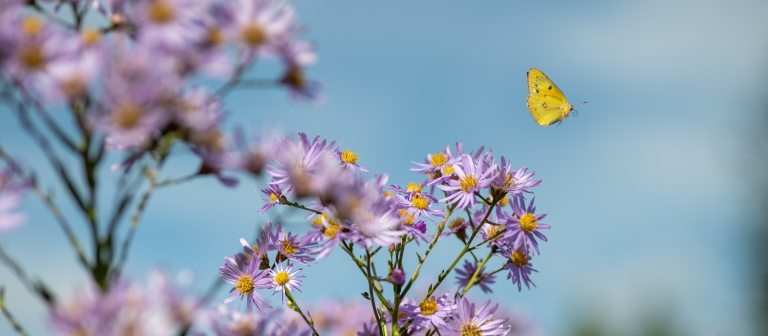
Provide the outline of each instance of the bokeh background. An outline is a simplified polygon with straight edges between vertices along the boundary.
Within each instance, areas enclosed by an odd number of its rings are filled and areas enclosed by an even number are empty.
[[[334,139],[361,154],[361,163],[373,171],[389,173],[391,182],[404,184],[419,177],[409,171],[410,163],[459,140],[469,149],[484,145],[533,170],[545,181],[537,190],[537,202],[553,227],[541,256],[535,259],[537,288],[519,293],[502,277],[490,298],[534,321],[543,334],[702,335],[760,335],[768,331],[759,327],[768,279],[764,256],[768,251],[766,200],[768,84],[768,2],[758,0],[514,1],[408,1],[296,0],[297,12],[321,58],[309,74],[323,83],[324,101],[317,105],[295,103],[278,90],[237,91],[228,102],[229,124],[264,129],[272,125],[288,133],[302,131]],[[195,289],[203,291],[215,277],[223,256],[237,251],[239,237],[249,237],[266,218],[257,212],[263,203],[257,184],[247,181],[230,190],[213,180],[198,180],[158,193],[148,208],[127,268],[136,280],[158,266],[174,271],[187,270],[195,274]],[[85,278],[51,216],[30,196],[25,203],[30,219],[20,230],[0,236],[0,243],[67,298],[83,285]],[[297,298],[303,304],[319,303],[326,298],[358,298],[364,283],[343,254],[336,250],[326,261],[305,269],[305,286]],[[531,67],[541,68],[560,86],[572,102],[589,101],[561,125],[543,128],[534,123],[527,110],[525,73]],[[7,288],[7,303],[34,335],[46,333],[43,307],[4,268],[0,268],[0,280]],[[53,182],[43,158],[6,109],[0,119],[0,144],[32,167],[39,168],[41,182]],[[453,259],[455,246],[449,243],[435,252],[424,275],[435,274]],[[181,175],[196,169],[194,155],[181,151],[166,175]],[[297,213],[280,213],[295,228],[307,227]],[[255,72],[267,76],[276,70],[267,66]],[[0,321],[0,334],[10,334],[7,323]]]

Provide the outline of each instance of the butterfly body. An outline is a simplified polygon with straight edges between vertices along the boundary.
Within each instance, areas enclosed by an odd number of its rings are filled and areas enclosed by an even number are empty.
[[[560,122],[569,115],[573,107],[567,100],[562,92],[543,72],[535,68],[531,68],[527,74],[529,95],[527,101],[528,108],[532,116],[537,123],[542,126],[547,126]]]

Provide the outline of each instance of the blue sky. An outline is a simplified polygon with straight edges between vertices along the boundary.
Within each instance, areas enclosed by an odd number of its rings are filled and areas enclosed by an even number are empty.
[[[549,214],[550,238],[536,264],[536,289],[519,293],[502,280],[492,298],[507,307],[526,311],[548,334],[563,334],[578,313],[593,313],[618,327],[633,328],[637,314],[661,304],[671,310],[689,334],[749,334],[750,270],[744,248],[749,182],[738,178],[746,173],[745,133],[760,103],[767,65],[768,25],[762,16],[768,9],[765,1],[683,0],[546,2],[536,1],[439,1],[364,3],[357,1],[297,1],[298,13],[321,58],[309,74],[323,83],[325,102],[317,106],[294,103],[279,91],[238,91],[228,102],[231,125],[276,126],[288,133],[303,131],[332,138],[361,153],[361,162],[375,172],[387,172],[395,184],[417,179],[407,168],[427,154],[459,140],[471,149],[483,145],[535,171],[545,181],[537,190],[538,208]],[[194,271],[200,289],[207,286],[224,256],[237,250],[237,238],[251,235],[255,225],[265,220],[257,214],[262,202],[256,185],[246,183],[232,191],[212,181],[203,180],[160,192],[148,209],[128,268],[137,276],[156,266]],[[19,231],[0,237],[0,242],[63,293],[71,293],[84,279],[54,222],[30,196],[27,208],[32,219]],[[538,127],[527,112],[525,73],[531,67],[541,68],[558,84],[572,102],[589,101],[559,127]],[[356,297],[363,287],[352,265],[336,250],[328,260],[306,270],[306,284],[299,300],[314,302],[328,296]],[[0,143],[35,168],[44,163],[10,116],[1,116]],[[8,303],[32,329],[41,331],[40,309],[3,268],[0,277],[8,288]],[[438,249],[427,270],[433,274],[451,262],[454,245]],[[194,159],[182,152],[168,174],[191,171]],[[43,169],[42,180],[51,180]],[[3,321],[0,334],[8,332]]]

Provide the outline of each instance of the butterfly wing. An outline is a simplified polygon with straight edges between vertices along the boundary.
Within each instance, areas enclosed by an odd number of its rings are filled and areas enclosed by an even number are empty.
[[[533,67],[528,73],[528,84],[529,94],[527,102],[528,107],[532,116],[537,123],[542,126],[547,126],[562,121],[571,111],[572,107],[567,101],[562,91],[541,71]]]

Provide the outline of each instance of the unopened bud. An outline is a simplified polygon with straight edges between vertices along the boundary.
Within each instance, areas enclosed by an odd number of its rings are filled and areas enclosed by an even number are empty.
[[[391,271],[387,278],[387,280],[394,284],[401,285],[405,282],[405,275],[403,270],[398,268]]]

